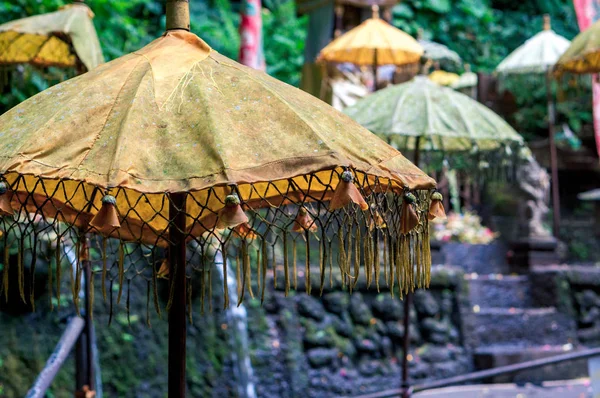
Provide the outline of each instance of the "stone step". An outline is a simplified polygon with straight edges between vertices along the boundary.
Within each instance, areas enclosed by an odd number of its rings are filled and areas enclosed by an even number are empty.
[[[495,368],[554,356],[572,352],[574,348],[571,344],[567,344],[560,346],[551,346],[553,345],[523,347],[511,345],[495,345],[479,348],[474,351],[474,365],[477,370],[481,370]],[[504,383],[513,382],[520,383],[524,382],[537,383],[544,381],[574,379],[588,376],[587,359],[582,359],[558,364],[550,365],[540,368],[525,370],[514,374],[497,376],[488,381],[495,383]]]
[[[552,345],[559,346],[576,343],[576,327],[574,319],[565,314],[559,312],[554,308],[481,308],[473,307],[470,313],[464,314],[464,338],[466,346],[476,349],[491,345],[504,344],[509,344],[517,346],[535,346]]]
[[[500,274],[492,275],[475,275],[467,274],[464,278],[468,281],[469,287],[469,299],[472,306],[478,305],[481,308],[503,308],[518,307],[523,308],[532,307],[532,303],[528,277],[524,275],[514,276],[509,276]]]

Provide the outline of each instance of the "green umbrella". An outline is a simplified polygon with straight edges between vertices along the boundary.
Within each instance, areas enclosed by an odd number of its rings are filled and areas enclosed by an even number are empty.
[[[419,29],[417,36],[417,42],[423,47],[424,53],[422,58],[435,62],[444,63],[449,66],[456,67],[462,65],[462,60],[459,54],[442,44],[432,41],[423,39],[424,33],[423,29]]]
[[[523,138],[503,119],[488,108],[467,96],[452,89],[441,86],[423,76],[418,76],[409,82],[389,87],[359,101],[353,106],[346,109],[345,113],[376,134],[385,138],[392,144],[404,150],[412,150],[450,152],[473,152],[477,150],[488,151],[510,146],[519,146],[523,144]]]

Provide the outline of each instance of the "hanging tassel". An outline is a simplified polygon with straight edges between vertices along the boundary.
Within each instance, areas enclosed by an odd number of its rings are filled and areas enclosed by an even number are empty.
[[[9,245],[7,240],[5,237],[4,242],[4,260],[3,283],[3,290],[5,298],[5,303],[8,303],[9,283],[9,270],[10,260]]]
[[[383,229],[387,227],[386,223],[380,212],[377,210],[377,206],[373,202],[371,205],[371,210],[373,215],[369,222],[369,231],[373,231],[375,229]]]
[[[305,233],[306,252],[305,275],[305,285],[306,293],[311,296],[312,288],[311,282],[310,257],[310,233],[307,229]]]
[[[56,241],[56,250],[55,254],[56,270],[56,292],[57,308],[60,309],[60,305],[61,283],[61,244],[60,246],[61,237],[58,237]]]
[[[161,313],[158,297],[158,292],[157,279],[158,279],[156,267],[156,263],[154,255],[154,250],[152,253],[152,269],[153,273],[152,278],[152,284],[154,305],[159,318],[162,318]]]
[[[162,262],[160,267],[157,273],[157,277],[163,279],[168,279],[169,277],[170,271],[170,267],[169,262],[167,258],[164,258]]]
[[[262,276],[261,297],[261,305],[264,301],[265,292],[266,284],[266,276],[268,264],[268,255],[267,244],[266,240],[263,239],[261,247],[262,253]]]
[[[341,178],[335,190],[329,206],[329,211],[333,211],[342,208],[351,203],[354,203],[360,206],[361,210],[366,211],[369,207],[364,198],[354,183],[354,177],[351,171],[347,170],[342,173]]]
[[[4,182],[0,182],[0,216],[14,216],[15,211],[12,207],[11,202],[12,193],[10,192],[6,183]]]
[[[284,267],[284,292],[286,297],[288,296],[290,288],[289,267],[288,251],[287,234],[284,230],[282,240],[283,238],[283,245]]]
[[[277,284],[276,259],[276,255],[275,244],[273,244],[272,247],[272,265],[273,281],[274,289],[277,289],[278,283]]]
[[[250,255],[250,251],[245,241],[244,242],[244,257],[243,261],[244,265],[244,275],[245,281],[247,288],[248,293],[250,294],[250,298],[254,300],[254,295],[251,283],[251,272]]]
[[[107,266],[107,260],[106,247],[107,239],[103,237],[102,242],[102,278],[101,285],[102,293],[104,301],[106,301],[107,296],[106,292],[106,288]],[[155,267],[153,262],[153,275],[155,272]]]
[[[94,216],[90,222],[91,226],[105,236],[109,235],[121,227],[118,214],[116,207],[116,198],[111,195],[104,195],[102,199],[102,205],[99,212]]]
[[[17,255],[17,264],[18,280],[19,294],[21,299],[24,304],[26,304],[25,292],[24,263],[23,259],[24,253],[24,240],[23,238],[19,240],[19,249]]]
[[[446,215],[445,210],[443,204],[443,195],[439,192],[434,192],[431,197],[431,201],[428,214],[428,219],[433,220],[436,218],[442,219],[446,219]]]
[[[338,231],[338,242],[339,246],[338,261],[338,265],[342,282],[342,285],[346,285],[347,281],[346,268],[346,257],[345,244],[343,236],[343,229],[341,226]]]
[[[292,247],[293,257],[292,255],[293,276],[294,290],[298,291],[297,290],[297,273],[298,275],[297,266],[297,243],[296,239],[292,239]]]
[[[228,280],[228,276],[227,271],[228,273],[227,264],[227,251],[225,245],[223,243],[221,251],[222,249],[223,264],[222,262],[223,270],[223,278],[224,300],[224,304],[223,309],[226,310],[229,308],[229,297]]]
[[[146,323],[147,327],[151,328],[150,313],[150,297],[151,281],[148,280],[147,283],[147,288],[146,316]]]
[[[119,283],[117,297],[117,306],[120,302],[123,288],[124,273],[125,275],[124,264],[124,245],[122,242],[119,246],[118,255],[119,255],[118,262],[118,273]],[[169,301],[171,304],[172,302],[173,291],[170,298]],[[169,307],[170,310],[170,304]],[[173,290],[175,289],[170,289]]]
[[[326,255],[325,240],[323,236],[321,240],[319,243],[319,258],[320,280],[320,296],[322,296],[324,288],[325,282],[325,274],[326,276],[325,268],[327,257],[326,259],[327,253]]]
[[[401,211],[400,228],[400,232],[404,235],[408,234],[411,231],[418,225],[419,219],[415,207],[416,201],[416,197],[412,193],[408,192],[403,195],[403,203]]]
[[[262,290],[262,276],[261,278],[262,271],[261,267],[262,269],[261,263],[262,265],[261,256],[261,248],[257,248],[256,251],[256,260],[257,280],[257,292],[261,292]]]
[[[292,231],[300,233],[306,231],[314,232],[318,230],[318,226],[305,207],[301,206],[299,209],[296,217],[293,224]]]
[[[249,220],[247,216],[241,207],[239,197],[235,194],[231,194],[226,196],[225,201],[225,207],[220,210],[218,214],[217,228],[220,229],[230,228],[234,228],[241,224],[247,223]]]

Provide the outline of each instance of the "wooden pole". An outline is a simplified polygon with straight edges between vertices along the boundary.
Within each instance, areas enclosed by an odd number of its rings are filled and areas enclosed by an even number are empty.
[[[560,235],[560,208],[559,187],[558,168],[557,151],[555,142],[554,131],[555,116],[553,98],[551,83],[551,73],[549,69],[546,74],[546,89],[548,113],[548,129],[550,153],[551,177],[552,202],[553,212],[553,236],[558,239]]]
[[[402,379],[401,388],[403,392],[402,394],[402,398],[409,398],[411,394],[408,371],[409,363],[408,359],[410,344],[410,308],[413,294],[410,290],[404,297],[404,315],[403,324],[404,328],[403,345],[402,372]],[[420,146],[421,138],[419,135],[416,139],[414,153],[414,164],[419,168],[420,154]]]
[[[166,5],[166,30],[175,30],[180,29],[188,31],[190,30],[190,21],[189,4],[189,0],[167,0]]]
[[[184,398],[186,394],[186,277],[186,245],[185,241],[186,231],[186,193],[176,193],[169,196],[169,262],[171,269],[171,286],[173,298],[169,311],[168,358],[168,398]]]
[[[85,326],[84,320],[80,317],[73,317],[69,322],[64,332],[42,371],[38,376],[33,385],[26,395],[27,398],[42,398],[46,396],[46,392],[58,372],[65,361]]]

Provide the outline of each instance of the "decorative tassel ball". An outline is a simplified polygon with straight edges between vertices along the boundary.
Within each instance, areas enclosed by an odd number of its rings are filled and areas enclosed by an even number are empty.
[[[400,228],[402,234],[407,234],[415,228],[419,224],[419,219],[415,207],[417,200],[414,194],[408,192],[403,195],[403,204],[401,212],[401,219]]]
[[[0,216],[14,216],[14,210],[11,204],[11,194],[6,183],[4,182],[0,182]]]
[[[434,192],[431,197],[431,201],[429,209],[428,218],[429,220],[433,220],[437,218],[442,219],[446,219],[446,215],[445,210],[443,204],[443,195],[439,192]]]
[[[90,223],[90,225],[103,234],[108,235],[121,227],[118,214],[116,207],[116,198],[111,195],[105,195],[102,199],[102,205],[98,213],[93,218]]]
[[[234,228],[233,230],[235,234],[239,236],[241,238],[248,240],[253,240],[257,239],[259,235],[254,231],[248,223],[242,223]]]
[[[369,207],[362,195],[354,184],[354,177],[352,172],[347,170],[342,173],[341,178],[336,188],[330,203],[329,210],[333,211],[344,207],[350,203],[354,203],[360,206],[361,210],[366,211]]]
[[[217,229],[234,228],[241,224],[247,223],[249,220],[247,216],[241,207],[239,197],[235,194],[229,194],[225,199],[225,207],[219,211],[217,225]]]
[[[318,227],[314,220],[310,215],[308,211],[305,207],[300,207],[291,231],[300,233],[306,231],[313,232],[317,231]]]

